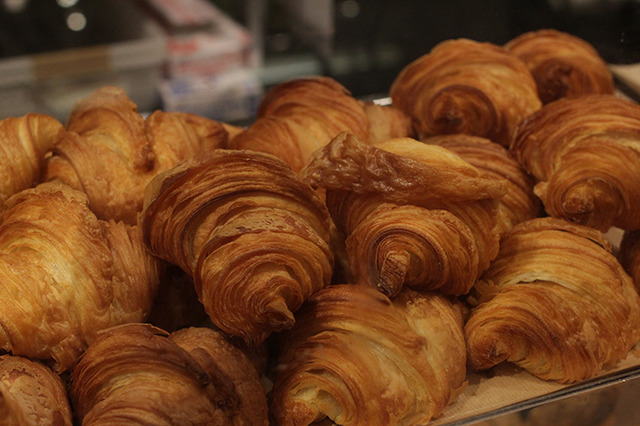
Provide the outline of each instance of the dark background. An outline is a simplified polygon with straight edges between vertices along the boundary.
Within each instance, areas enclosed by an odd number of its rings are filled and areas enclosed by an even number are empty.
[[[474,1],[452,0],[443,1],[427,0],[334,0],[334,32],[329,41],[330,51],[320,52],[309,43],[299,39],[292,29],[290,18],[280,1],[264,0],[264,63],[309,52],[316,55],[322,73],[334,77],[358,96],[385,93],[400,69],[417,57],[428,52],[435,44],[446,39],[463,37],[501,44],[526,31],[543,28],[554,28],[572,33],[592,43],[607,62],[614,63],[640,62],[640,2],[625,0],[492,0]],[[106,0],[79,0],[74,7],[82,9],[90,23],[84,31],[77,33],[69,32],[64,23],[64,13],[68,13],[53,0],[0,0],[0,58],[116,41],[135,37],[134,30],[120,26],[118,2]],[[248,18],[247,2],[238,0],[210,0],[239,22],[245,24]],[[16,3],[23,6],[16,10]]]

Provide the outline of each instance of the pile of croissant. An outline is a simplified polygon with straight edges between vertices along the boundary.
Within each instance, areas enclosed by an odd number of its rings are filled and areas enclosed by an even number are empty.
[[[389,91],[391,105],[360,101],[331,77],[310,76],[271,87],[260,105],[254,122],[243,128],[187,113],[157,111],[145,116],[119,87],[104,87],[77,101],[65,125],[42,113],[0,120],[0,423],[17,424],[305,425],[323,421],[341,425],[423,425],[438,416],[464,391],[469,371],[484,371],[508,361],[542,379],[572,384],[592,377],[623,360],[640,339],[640,106],[614,94],[613,78],[595,49],[581,39],[551,29],[520,35],[503,46],[465,39],[446,40],[407,66],[397,76]],[[611,229],[624,234],[619,244],[605,237]]]

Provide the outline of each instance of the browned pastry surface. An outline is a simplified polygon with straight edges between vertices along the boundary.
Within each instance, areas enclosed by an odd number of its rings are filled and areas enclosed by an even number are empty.
[[[541,199],[549,215],[606,231],[613,225],[623,229],[640,229],[640,122],[640,105],[611,95],[586,95],[575,99],[562,99],[546,105],[523,122],[511,147],[512,152],[519,163],[538,180],[534,191]]]
[[[361,194],[378,194],[388,201],[400,204],[428,205],[434,202],[446,200],[453,202],[502,197],[505,190],[504,183],[483,175],[480,171],[451,151],[437,146],[428,145],[411,138],[397,138],[373,145],[369,145],[355,136],[347,133],[341,133],[326,146],[315,153],[307,166],[300,173],[304,180],[317,187],[322,187],[328,190],[346,190]]]
[[[326,417],[341,425],[425,424],[454,400],[465,386],[465,348],[462,330],[462,310],[453,300],[437,294],[422,294],[406,289],[392,300],[367,286],[343,284],[328,287],[314,294],[298,315],[295,327],[280,338],[281,350],[272,395],[272,410],[278,425],[306,425]]]
[[[121,220],[129,224],[135,224],[142,206],[144,189],[153,176],[176,165],[180,161],[226,145],[228,136],[224,126],[217,122],[186,113],[153,112],[146,120],[138,113],[136,105],[121,88],[103,87],[77,102],[71,112],[67,125],[67,131],[63,140],[57,145],[48,161],[46,180],[58,180],[86,193],[89,198],[91,209],[102,219]]]
[[[312,188],[306,184],[281,160],[265,153],[231,150],[217,150],[199,161],[193,160],[156,177],[147,188],[144,209],[141,215],[141,225],[147,245],[154,254],[180,267],[193,277],[198,295],[212,321],[225,332],[241,337],[251,343],[260,343],[273,331],[291,327],[294,321],[293,314],[310,295],[330,282],[333,257],[329,247],[329,215],[322,200]]]
[[[342,134],[315,155],[301,175],[313,184],[328,189],[326,197],[327,205],[335,223],[346,239],[346,251],[349,261],[351,281],[366,283],[393,297],[404,285],[441,291],[447,294],[465,294],[497,253],[499,237],[497,199],[504,194],[504,182],[485,175],[450,150],[436,145],[429,145],[410,138],[398,138],[374,145],[364,144],[351,135]]]
[[[420,138],[440,134],[461,133],[485,137],[504,146],[508,146],[518,123],[541,106],[532,75],[520,60],[500,46],[466,39],[453,39],[441,42],[428,53],[408,64],[396,77],[390,89],[393,105],[403,111],[413,119],[414,126]]]
[[[0,219],[0,299],[0,349],[15,354],[51,362],[56,372],[63,372],[69,368],[100,329],[127,322],[143,320],[148,313],[157,287],[158,265],[145,249],[138,229],[121,223],[101,221],[88,209],[86,195],[59,183],[43,183],[33,189],[25,190],[7,199],[7,208]]]
[[[54,118],[44,114],[27,114],[21,117],[13,117],[0,120],[0,205],[8,197],[24,189],[31,188],[41,181],[44,169],[45,156],[62,138],[65,132],[64,126]]]
[[[524,33],[510,41],[504,46],[508,51],[515,55],[523,61],[532,74],[536,83],[539,97],[545,104],[561,98],[573,98],[587,94],[614,94],[614,82],[613,77],[605,62],[593,46],[585,40],[567,33],[552,29],[543,29]]]
[[[78,419],[83,425],[100,424],[226,425],[267,425],[267,401],[257,372],[246,356],[216,331],[204,328],[186,328],[171,334],[147,324],[128,324],[102,331],[73,368],[70,390],[70,396]]]
[[[270,89],[261,102],[256,120],[244,131],[230,141],[229,148],[241,150],[246,149],[272,154],[285,162],[295,171],[299,171],[306,163],[312,153],[328,143],[339,133],[343,131],[351,132],[364,140],[368,140],[368,120],[362,103],[354,98],[347,89],[329,77],[309,77],[296,79],[279,84]]]
[[[373,102],[365,102],[363,103],[369,126],[368,137],[370,143],[376,143],[399,137],[414,137],[411,118],[401,110],[391,105],[380,105]]]
[[[424,139],[424,143],[436,144],[452,151],[471,164],[486,174],[504,182],[507,187],[504,196],[499,199],[499,223],[504,232],[519,223],[537,217],[541,212],[541,202],[533,191],[534,179],[524,170],[507,149],[485,138],[462,134],[434,136]]]
[[[574,382],[592,377],[606,366],[612,366],[626,357],[628,352],[640,339],[640,298],[628,276],[612,252],[612,247],[600,232],[595,229],[553,218],[540,218],[524,222],[513,228],[502,240],[498,256],[474,287],[473,299],[478,305],[472,310],[465,327],[469,363],[475,369],[484,370],[504,361],[510,361],[542,379],[564,382]]]
[[[46,366],[23,357],[7,355],[0,355],[0,424],[20,426],[35,425],[72,426],[72,416],[65,386],[61,378]]]

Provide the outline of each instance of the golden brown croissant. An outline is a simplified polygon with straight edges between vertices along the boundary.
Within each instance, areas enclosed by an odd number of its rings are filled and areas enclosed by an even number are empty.
[[[179,161],[225,145],[227,141],[227,130],[219,123],[190,114],[180,113],[155,112],[145,120],[138,112],[135,104],[122,89],[114,87],[103,87],[77,102],[71,112],[67,125],[67,132],[64,139],[57,145],[48,161],[46,180],[58,180],[86,193],[89,198],[90,206],[99,218],[121,220],[129,224],[135,224],[142,206],[144,189],[153,176],[176,165]]]
[[[336,81],[328,77],[311,77],[291,80],[275,86],[269,90],[261,102],[257,116],[257,120],[244,131],[229,142],[229,148],[241,150],[247,149],[271,154],[286,162],[295,171],[301,170],[313,152],[330,142],[332,138],[342,131],[349,131],[364,140],[368,140],[368,119],[362,102],[353,98],[349,91]]]
[[[412,118],[418,137],[442,134],[461,133],[485,137],[504,146],[508,146],[518,123],[541,106],[533,78],[523,63],[516,57],[497,45],[465,39],[452,39],[439,43],[428,53],[418,58],[401,70],[391,85],[390,94],[393,104]]]
[[[614,95],[586,95],[575,99],[562,99],[546,105],[523,122],[510,148],[517,161],[539,181],[533,190],[541,199],[548,214],[605,231],[614,226],[624,229],[640,229],[640,132],[640,106],[630,101],[619,98]]]
[[[541,212],[541,202],[533,191],[534,181],[513,157],[507,149],[485,138],[462,134],[432,136],[422,141],[431,144],[436,144],[452,151],[468,162],[482,171],[488,176],[493,176],[497,179],[505,182],[507,186],[505,195],[499,199],[498,211],[499,217],[498,221],[504,232],[519,223],[539,216]]]
[[[45,162],[45,157],[62,138],[65,132],[64,126],[53,117],[42,114],[28,114],[17,118],[12,117],[0,120],[0,177],[0,205],[8,197],[24,189],[31,188],[41,181]]]
[[[102,331],[74,367],[71,378],[70,395],[76,416],[83,425],[101,424],[196,425],[267,425],[267,404],[265,394],[257,372],[247,357],[216,331],[205,328],[186,328],[171,334],[148,324],[127,324]]]
[[[497,200],[504,192],[504,182],[484,175],[453,152],[436,145],[428,145],[413,139],[400,138],[373,145],[363,144],[351,135],[342,134],[315,155],[301,175],[315,186],[327,187],[326,202],[334,222],[346,238],[346,245],[352,281],[363,282],[377,288],[390,296],[397,294],[404,285],[442,291],[448,294],[466,294],[497,252],[499,238]]]
[[[364,109],[367,116],[368,125],[369,143],[374,143],[383,142],[389,139],[401,137],[414,137],[411,118],[402,111],[392,105],[383,105],[372,102],[363,102]]]
[[[640,292],[640,230],[630,231],[624,233],[622,240],[620,244],[619,257],[620,261],[625,269],[633,279],[638,292]]]
[[[473,300],[480,303],[471,312],[465,327],[469,363],[475,369],[484,370],[504,361],[512,362],[543,379],[564,382],[575,382],[595,376],[604,366],[610,366],[627,356],[628,351],[640,340],[640,298],[631,280],[613,254],[611,245],[600,232],[592,228],[548,217],[530,220],[517,225],[502,239],[498,256],[475,286]]]
[[[7,355],[1,355],[0,360],[0,424],[18,426],[38,425],[67,426],[72,426],[72,416],[65,386],[61,378],[48,368],[41,364],[22,357]]]
[[[155,255],[179,266],[193,277],[199,297],[212,321],[224,331],[252,343],[260,343],[273,331],[291,327],[294,321],[293,314],[309,296],[330,282],[333,256],[329,247],[329,216],[323,201],[311,187],[303,182],[284,162],[270,155],[252,151],[216,150],[200,161],[190,161],[156,177],[147,188],[141,222],[145,242]]]
[[[543,29],[525,33],[509,41],[505,46],[508,51],[522,60],[530,71],[536,82],[538,94],[544,104],[562,98],[572,98],[588,94],[614,94],[614,88],[613,75],[597,51],[589,42],[571,34],[552,29]]]
[[[21,192],[6,200],[7,208],[0,219],[0,290],[0,348],[5,351],[51,363],[57,373],[68,369],[100,329],[127,322],[142,321],[148,313],[157,287],[158,263],[145,250],[138,228],[118,223],[98,220],[88,208],[86,195],[60,183],[50,182]]]
[[[462,311],[459,304],[441,295],[417,292],[406,289],[392,300],[368,286],[342,284],[328,287],[314,294],[297,315],[297,322],[293,329],[280,336],[280,351],[271,399],[271,408],[278,425],[307,425],[327,417],[337,425],[403,425],[426,424],[456,398],[466,385],[465,345],[462,330]]]

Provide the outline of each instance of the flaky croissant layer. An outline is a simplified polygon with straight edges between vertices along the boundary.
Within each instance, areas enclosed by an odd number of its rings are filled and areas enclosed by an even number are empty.
[[[538,97],[535,82],[530,72],[519,59],[500,46],[467,39],[451,39],[439,43],[428,53],[411,62],[397,75],[390,88],[390,95],[394,105],[412,118],[419,137],[443,134],[461,133],[485,137],[504,146],[508,146],[518,122],[541,107],[541,102]]]
[[[552,29],[543,29],[524,33],[510,41],[504,46],[508,51],[522,60],[530,71],[535,80],[539,96],[543,103],[548,103],[561,98],[574,98],[589,94],[614,94],[614,81],[613,76],[606,63],[600,56],[596,49],[586,41],[570,34]]]
[[[552,218],[541,218],[524,222],[516,226],[502,239],[499,255],[474,287],[474,299],[478,306],[473,309],[465,326],[469,364],[474,368],[484,370],[504,361],[515,363],[540,378],[562,382],[573,382],[593,377],[605,366],[611,366],[627,356],[628,351],[640,340],[640,298],[628,276],[612,252],[611,246],[600,232],[591,228]]]
[[[231,129],[215,121],[189,113],[155,111],[145,119],[137,110],[137,106],[120,87],[105,86],[76,102],[70,114],[64,138],[56,145],[46,163],[45,180],[63,182],[87,194],[90,207],[99,218],[106,220],[112,219],[130,224],[136,224],[137,215],[142,208],[144,188],[155,175],[173,167],[183,160],[226,145]]]
[[[586,95],[573,99],[562,99],[548,104],[525,120],[519,128],[510,149],[517,160],[537,181],[534,191],[541,199],[549,215],[596,228],[604,232],[612,226],[630,230],[640,228],[640,139],[640,105],[613,95]]]
[[[141,225],[146,243],[154,254],[180,267],[193,277],[199,297],[212,321],[224,331],[253,343],[260,343],[273,331],[291,327],[294,322],[293,314],[309,296],[330,282],[334,257],[329,246],[329,215],[321,198],[282,161],[270,155],[251,151],[217,150],[200,161],[187,162],[167,173],[158,176],[147,188],[145,206],[141,216]]]
[[[73,425],[71,410],[63,380],[51,370],[42,364],[23,357],[7,355],[1,355],[0,360],[0,424],[20,426],[36,425],[69,426]]]
[[[342,133],[321,150],[316,152],[309,163],[301,172],[302,177],[312,184],[327,189],[326,202],[335,224],[346,238],[345,249],[350,265],[351,281],[366,283],[393,297],[406,285],[455,295],[466,294],[497,252],[499,238],[497,200],[504,195],[505,182],[485,174],[452,151],[437,145],[429,145],[411,138],[396,138],[372,145],[361,142],[355,136]]]
[[[43,114],[27,114],[21,117],[12,117],[0,120],[0,204],[10,196],[22,190],[30,188],[40,182],[44,173],[46,161],[46,156],[62,139],[65,133],[63,125],[54,118]]]
[[[267,401],[257,372],[246,356],[223,337],[220,333],[208,328],[186,328],[170,334],[148,324],[133,323],[103,330],[73,368],[70,391],[76,417],[83,425],[109,424],[209,425],[223,426],[232,425],[267,425]]]
[[[324,289],[314,294],[301,311],[293,329],[281,336],[281,346],[272,395],[272,412],[279,425],[307,425],[326,417],[339,425],[425,424],[454,400],[465,386],[465,350],[462,332],[462,312],[459,305],[446,297],[435,294],[421,294],[405,288],[394,300],[388,298],[370,287],[361,285],[339,284]]]
[[[99,330],[126,322],[142,321],[150,310],[157,286],[159,266],[144,247],[137,228],[118,223],[98,220],[88,207],[86,195],[63,184],[43,183],[35,188],[22,191],[9,199],[0,221],[0,299],[4,302],[0,313],[0,348],[11,353],[51,362],[58,373],[68,370]]]

